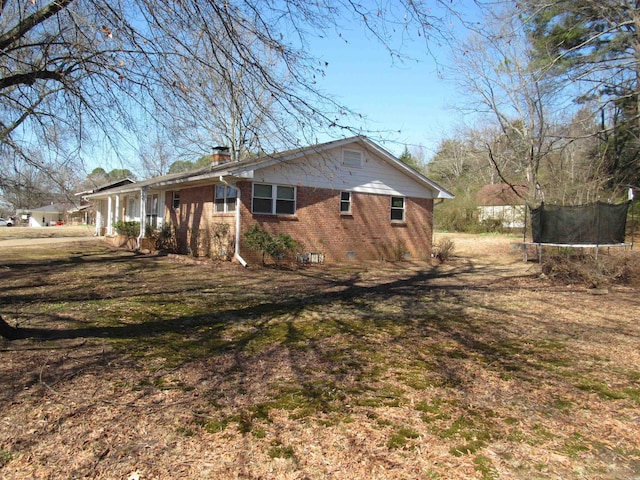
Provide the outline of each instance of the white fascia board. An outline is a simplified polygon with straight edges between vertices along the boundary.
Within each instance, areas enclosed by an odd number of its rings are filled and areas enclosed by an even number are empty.
[[[254,170],[249,170],[242,172],[232,175],[236,178],[243,179],[253,179],[254,177]]]
[[[118,188],[113,190],[106,190],[96,193],[84,196],[87,200],[105,199],[114,195],[118,195],[132,193],[141,191],[145,187],[138,186],[134,188],[130,188],[122,189]]]

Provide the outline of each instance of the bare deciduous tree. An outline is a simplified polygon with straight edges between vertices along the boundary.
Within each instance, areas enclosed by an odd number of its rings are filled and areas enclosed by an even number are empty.
[[[560,137],[555,127],[559,120],[558,112],[563,110],[557,85],[547,79],[540,71],[533,68],[526,37],[522,33],[522,26],[517,13],[507,8],[488,21],[482,35],[476,35],[460,46],[457,52],[458,70],[463,88],[470,94],[468,108],[483,124],[497,127],[494,138],[488,140],[485,146],[485,153],[502,181],[511,185],[526,183],[529,188],[531,202],[544,201],[549,189],[541,181],[541,172],[560,144]]]
[[[454,14],[449,3],[441,0],[442,16],[436,16],[431,4],[406,0],[367,4],[345,0],[316,2],[248,0],[213,1],[127,0],[62,0],[40,1],[8,0],[0,3],[0,153],[4,158],[10,151],[16,160],[50,175],[55,171],[48,157],[63,149],[68,158],[82,159],[84,152],[109,150],[120,156],[130,155],[151,125],[176,145],[199,146],[204,154],[212,146],[201,142],[209,135],[209,143],[228,142],[237,151],[244,149],[267,151],[314,139],[320,130],[354,131],[349,109],[318,89],[314,79],[323,75],[325,66],[309,53],[309,38],[332,29],[339,32],[346,25],[364,28],[387,47],[390,54],[396,58],[406,36],[427,38],[440,32],[445,15]],[[33,152],[42,152],[42,163]]]

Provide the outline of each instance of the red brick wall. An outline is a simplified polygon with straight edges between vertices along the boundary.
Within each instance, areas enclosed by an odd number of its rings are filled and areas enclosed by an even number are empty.
[[[172,192],[167,192],[165,199],[166,218],[176,227],[178,248],[181,253],[189,253],[199,256],[221,256],[223,249],[229,258],[234,252],[234,242],[235,214],[214,214],[214,186],[210,185],[180,190],[180,207],[176,210],[172,209],[173,197]],[[222,230],[220,224],[229,224],[227,238],[221,238]]]
[[[433,200],[405,198],[405,223],[390,222],[390,196],[352,192],[352,215],[340,215],[340,191],[302,187],[297,188],[296,215],[251,215],[252,182],[241,182],[237,185],[241,193],[241,215],[242,225],[240,254],[250,263],[258,263],[261,258],[260,254],[249,249],[244,242],[244,233],[255,223],[272,234],[285,233],[306,246],[304,251],[324,253],[325,262],[336,262],[366,260],[393,260],[407,253],[412,259],[424,259],[430,257],[432,245],[432,226]],[[166,217],[177,229],[179,249],[184,253],[190,252],[199,255],[217,255],[218,246],[212,236],[221,222],[229,224],[229,249],[234,245],[235,214],[213,214],[214,186],[205,186],[180,190],[180,209],[172,210],[172,192],[166,194]]]
[[[242,235],[255,223],[272,234],[284,233],[305,244],[305,251],[324,253],[325,262],[340,262],[352,260],[393,260],[406,253],[413,259],[422,259],[430,257],[432,245],[432,228],[433,200],[405,198],[405,223],[394,223],[390,222],[390,196],[352,192],[352,215],[341,215],[339,211],[340,191],[302,187],[297,188],[296,216],[268,215],[251,215],[251,182],[243,182],[238,185],[241,191],[242,206],[241,211]],[[249,262],[260,262],[260,255],[250,250],[242,241],[240,254]]]

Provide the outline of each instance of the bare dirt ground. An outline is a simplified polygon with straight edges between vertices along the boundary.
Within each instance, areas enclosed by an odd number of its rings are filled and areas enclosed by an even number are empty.
[[[614,283],[595,292],[583,285],[550,281],[535,262],[523,263],[517,237],[439,234],[435,240],[450,237],[456,244],[454,255],[445,264],[412,262],[355,264],[294,269],[266,269],[115,251],[97,241],[0,249],[0,316],[18,333],[16,341],[0,340],[0,477],[8,479],[354,479],[639,479],[640,475],[640,299],[635,285]]]

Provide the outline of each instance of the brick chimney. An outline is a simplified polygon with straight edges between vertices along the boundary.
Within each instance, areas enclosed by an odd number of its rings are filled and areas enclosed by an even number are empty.
[[[231,157],[229,151],[229,147],[221,146],[217,146],[213,148],[213,152],[211,156],[211,166],[216,166],[230,161]]]

